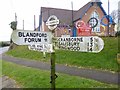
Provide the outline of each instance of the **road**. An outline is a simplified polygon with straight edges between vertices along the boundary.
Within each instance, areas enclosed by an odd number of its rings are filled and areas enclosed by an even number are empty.
[[[120,73],[115,72],[117,73],[113,73],[106,71],[96,70],[83,68],[71,67],[62,65],[56,64],[56,72],[61,73],[63,73],[71,75],[78,76],[91,79],[99,81],[105,83],[114,84],[118,85],[119,83],[119,79],[118,79],[120,75],[118,74]],[[32,61],[25,59],[22,60],[22,59],[14,57],[8,56],[4,54],[2,56],[3,60],[10,62],[17,63],[15,64],[23,65],[28,67],[39,68],[37,69],[49,70],[50,72],[50,63],[40,62],[36,61]],[[3,50],[1,51],[0,52],[3,52],[2,53],[7,51],[9,47],[6,47],[1,49]]]
[[[117,73],[113,73],[108,71],[104,71],[91,69],[83,68],[79,68],[72,66],[71,67],[58,64],[56,64],[56,72],[61,73],[62,73],[74,76],[78,76],[91,79],[99,81],[105,83],[114,84],[118,85],[119,83],[119,79],[118,79],[120,75],[118,74],[120,73],[115,72]],[[45,70],[49,70],[50,72],[50,67],[51,67],[50,63],[37,61],[33,61],[28,59],[23,59],[15,57],[13,57],[3,54],[2,58],[4,58],[2,59],[8,62],[11,62],[24,66],[35,68]]]
[[[6,47],[4,47],[0,48],[0,54],[5,53],[7,50],[8,52],[9,46]]]

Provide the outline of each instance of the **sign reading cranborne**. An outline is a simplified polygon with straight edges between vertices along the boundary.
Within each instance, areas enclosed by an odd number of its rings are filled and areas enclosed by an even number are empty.
[[[96,36],[91,36],[83,37],[85,36],[81,37],[60,37],[56,40],[58,40],[57,45],[58,48],[72,51],[76,51],[87,52],[93,52],[97,53],[101,51],[103,49],[104,45],[104,43],[102,39]]]
[[[19,45],[23,45],[38,44],[51,44],[52,40],[52,34],[50,32],[46,32],[34,31],[20,30],[16,30],[15,31],[14,30],[12,34],[11,38],[12,36],[12,41],[17,44]]]

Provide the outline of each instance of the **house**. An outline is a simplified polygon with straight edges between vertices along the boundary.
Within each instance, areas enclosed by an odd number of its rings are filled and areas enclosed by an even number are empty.
[[[46,23],[46,22],[49,17],[49,16],[53,15],[57,16],[60,21],[60,23],[56,29],[55,31],[55,35],[59,37],[63,35],[69,35],[74,37],[79,36],[80,36],[80,35],[77,28],[76,29],[76,24],[78,21],[82,21],[86,23],[87,26],[88,22],[92,27],[93,24],[93,27],[95,23],[97,23],[95,27],[93,28],[91,28],[91,35],[96,36],[106,36],[110,35],[113,36],[115,35],[114,28],[115,25],[110,16],[108,20],[108,18],[107,14],[102,6],[102,2],[99,0],[92,0],[89,2],[81,8],[78,10],[70,10],[54,8],[45,7],[41,7],[42,21],[42,30],[47,31],[48,31],[48,29],[45,23]],[[108,21],[110,21],[111,22],[108,29]],[[95,21],[96,20],[98,21]]]

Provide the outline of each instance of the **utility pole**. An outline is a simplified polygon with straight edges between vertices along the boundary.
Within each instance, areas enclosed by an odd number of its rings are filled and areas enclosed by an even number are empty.
[[[24,19],[23,21],[23,31],[24,29]]]
[[[17,21],[17,16],[15,12],[15,21]]]
[[[36,18],[34,14],[34,30],[36,30]]]
[[[73,22],[73,2],[71,2],[72,14],[72,28],[74,23]]]
[[[42,9],[40,7],[40,11],[39,20],[39,27],[38,31],[40,31],[40,28],[42,31]]]
[[[16,28],[17,30],[17,14],[15,12],[15,16]]]

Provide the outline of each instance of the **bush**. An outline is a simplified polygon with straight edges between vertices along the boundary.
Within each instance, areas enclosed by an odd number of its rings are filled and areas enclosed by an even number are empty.
[[[115,35],[116,36],[120,36],[120,31],[117,31]]]
[[[7,42],[0,42],[0,47],[3,47],[11,45]]]

